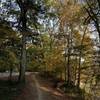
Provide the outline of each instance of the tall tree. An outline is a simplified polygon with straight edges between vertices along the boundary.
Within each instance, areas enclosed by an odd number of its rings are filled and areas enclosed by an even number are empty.
[[[30,27],[31,25],[32,24],[29,25],[29,21],[27,16],[29,15],[30,17],[29,18],[32,19],[32,18],[34,19],[30,21],[33,21],[33,25],[37,28],[37,22],[38,24],[37,20],[38,21],[37,17],[39,16],[39,12],[41,15],[43,12],[43,7],[42,6],[44,5],[41,6],[42,3],[43,5],[42,0],[41,1],[37,1],[37,0],[36,1],[32,0],[17,0],[17,2],[20,8],[20,16],[18,25],[19,29],[22,34],[22,48],[21,52],[22,50],[21,57],[21,61],[20,76],[20,80],[23,81],[25,80],[25,75],[26,61],[26,37],[29,35],[26,33],[30,33],[30,32],[27,25],[28,24]],[[34,16],[33,18],[30,12],[29,13],[30,9],[33,13],[33,17]]]
[[[37,31],[37,28],[39,28],[39,19],[41,23],[42,20],[41,20],[44,16],[41,15],[45,14],[44,7],[45,9],[45,0],[6,0],[1,2],[2,4],[0,8],[1,12],[0,15],[3,15],[1,16],[0,17],[2,19],[4,19],[8,21],[12,26],[13,27],[17,29],[18,33],[19,35],[20,33],[21,38],[20,38],[22,43],[21,44],[21,60],[20,75],[19,77],[20,81],[24,81],[25,80],[25,76],[26,60],[26,47],[27,39],[29,42],[28,37],[30,36],[32,40],[32,35],[37,34],[35,31]]]
[[[26,24],[27,20],[26,16],[27,10],[28,10],[26,6],[27,6],[28,1],[22,0],[24,1],[20,0],[17,0],[18,5],[19,5],[21,13],[20,11],[20,20],[18,24],[19,24],[19,28],[20,26],[22,30],[22,48],[21,52],[22,50],[21,57],[21,61],[20,74],[20,81],[25,81],[25,75],[26,61],[26,33],[25,35],[27,27]]]

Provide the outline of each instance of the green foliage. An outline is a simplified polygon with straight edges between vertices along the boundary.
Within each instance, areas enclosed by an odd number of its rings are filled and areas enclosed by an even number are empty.
[[[72,0],[65,0],[61,1],[57,0],[23,0],[25,2],[21,2],[22,0],[17,0],[17,2],[16,3],[15,0],[5,2],[3,2],[1,6],[2,6],[2,10],[6,10],[3,15],[3,13],[2,13],[0,18],[4,19],[6,20],[0,20],[0,71],[4,72],[5,71],[10,69],[14,69],[18,67],[19,67],[20,62],[25,58],[27,58],[27,67],[26,70],[29,71],[43,71],[43,72],[55,77],[56,78],[62,78],[64,82],[64,80],[68,73],[68,68],[69,70],[71,83],[64,84],[69,91],[70,92],[74,91],[73,88],[74,88],[76,93],[76,82],[78,79],[79,71],[80,73],[80,81],[85,82],[87,77],[92,78],[91,74],[95,74],[94,76],[98,81],[100,80],[100,76],[98,73],[94,73],[95,71],[99,69],[99,67],[95,69],[94,70],[93,63],[93,54],[96,50],[94,47],[94,41],[92,41],[90,32],[89,31],[92,26],[87,26],[83,24],[84,18],[88,16],[87,15],[85,11],[83,14],[83,10],[82,7],[80,3],[73,2]],[[93,12],[91,12],[91,10],[90,6],[93,5],[93,7],[96,7],[97,5],[91,4],[93,1],[86,7],[87,11],[89,7],[90,14],[96,13],[94,9],[94,8],[92,8]],[[94,20],[94,21],[98,19],[98,15],[94,16],[93,15],[89,17],[88,21]],[[22,51],[27,51],[27,57],[24,56],[24,58],[23,55]],[[22,39],[23,35],[25,35],[25,39],[24,43],[22,43]],[[87,28],[86,32],[83,31],[86,26]],[[17,5],[16,6],[12,8],[13,4]],[[13,19],[18,20],[13,22]],[[10,24],[15,27],[10,27]],[[85,76],[86,78],[82,79],[83,76]],[[23,22],[23,17],[23,15],[25,19]],[[23,23],[26,24],[24,28]],[[95,19],[91,19],[92,16]],[[37,34],[38,31],[41,34]],[[26,48],[22,49],[24,48],[26,44]],[[26,64],[24,62],[22,65]],[[12,20],[10,21],[11,16]],[[21,11],[25,11],[24,13]],[[22,56],[23,58],[21,59],[20,59]],[[19,30],[16,29],[18,28]],[[85,35],[83,34],[86,33]]]
[[[6,21],[5,21],[0,20],[0,71],[5,71],[10,69],[11,68],[15,69],[16,65],[18,68],[17,64],[18,66],[19,61],[16,54],[17,54],[17,49],[13,49],[15,48],[15,45],[17,45],[18,37],[16,34],[18,32],[15,32],[9,25]]]
[[[19,60],[18,59],[16,56],[16,55],[13,51],[9,50],[4,50],[6,51],[3,50],[2,52],[0,51],[2,54],[1,56],[0,54],[0,71],[6,71],[10,69],[10,68],[14,69],[18,67]]]
[[[96,79],[99,83],[100,79],[100,74],[96,75]]]

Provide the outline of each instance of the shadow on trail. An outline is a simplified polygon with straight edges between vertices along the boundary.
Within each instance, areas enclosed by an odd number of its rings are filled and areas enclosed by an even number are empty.
[[[3,77],[1,78],[0,76],[0,100],[14,100],[14,98],[16,98],[21,92],[22,85],[20,84],[15,80],[17,80],[14,76],[12,80],[12,82],[11,80],[10,82],[8,77]]]

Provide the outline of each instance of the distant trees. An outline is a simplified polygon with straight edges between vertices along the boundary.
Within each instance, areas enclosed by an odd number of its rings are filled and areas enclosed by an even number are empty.
[[[87,13],[88,14],[85,22],[88,24],[93,25],[94,25],[95,29],[94,27],[91,33],[95,34],[98,33],[97,39],[94,40],[96,41],[94,41],[96,45],[96,46],[98,49],[97,53],[98,51],[97,55],[98,53],[98,57],[97,57],[98,59],[100,55],[99,51],[100,53],[100,44],[99,46],[100,42],[100,1],[98,0],[85,0],[85,6],[84,7]],[[100,65],[100,62],[99,63]]]
[[[65,60],[67,63],[65,67],[65,71],[66,69],[65,74],[66,74],[67,74],[67,76],[66,78],[66,75],[65,76],[65,80],[67,78],[67,79],[67,83],[69,84],[73,81],[72,77],[73,75],[71,74],[74,74],[70,72],[72,72],[72,67],[71,62],[73,57],[74,51],[74,49],[73,49],[75,45],[75,40],[73,36],[74,35],[75,27],[77,28],[82,25],[81,22],[82,24],[81,16],[82,16],[81,12],[81,8],[79,4],[76,3],[76,4],[72,1],[71,1],[67,0],[69,1],[59,2],[58,3],[58,7],[59,5],[58,10],[59,12],[58,13],[59,17],[58,18],[60,23],[59,30],[60,28],[60,32],[61,32],[65,35],[64,38],[66,39],[65,52]],[[79,24],[79,20],[80,18],[80,22]]]

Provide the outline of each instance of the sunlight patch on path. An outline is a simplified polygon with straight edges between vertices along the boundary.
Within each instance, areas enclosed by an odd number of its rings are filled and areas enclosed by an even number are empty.
[[[34,74],[33,78],[35,82],[38,95],[38,100],[44,100],[42,98],[42,94],[39,88],[40,86],[38,81],[35,76]]]
[[[35,85],[37,95],[36,100],[65,100],[65,99],[64,95],[63,95],[59,92],[52,88],[46,85],[48,84],[44,82],[44,84],[42,84],[42,80],[40,80],[35,76],[38,74],[34,74],[33,77],[33,78]],[[66,100],[67,100],[67,99],[66,98]]]
[[[45,87],[41,86],[40,89],[45,91],[50,92],[55,95],[58,96],[62,96],[62,94],[56,91],[49,89]]]

